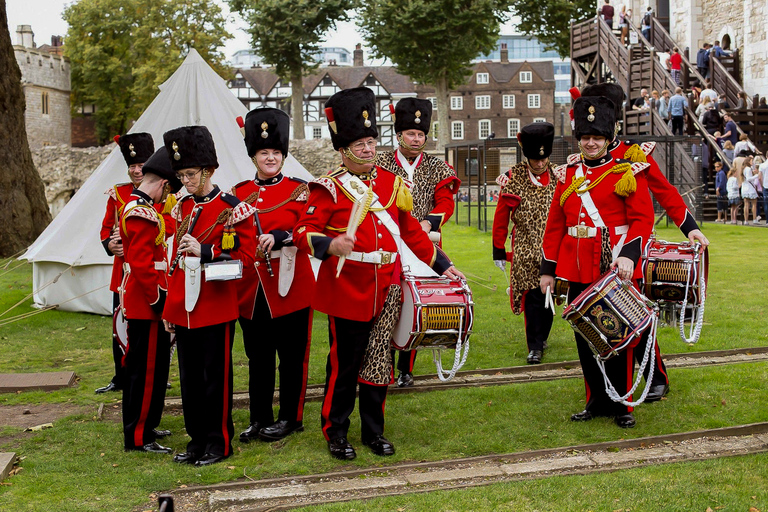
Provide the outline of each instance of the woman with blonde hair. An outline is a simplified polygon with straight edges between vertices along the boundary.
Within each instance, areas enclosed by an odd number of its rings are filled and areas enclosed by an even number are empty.
[[[699,120],[700,123],[703,123],[702,116],[708,109],[713,108],[713,105],[709,96],[704,96],[701,100],[695,111],[695,114]]]
[[[757,179],[757,175],[753,172],[752,165],[753,156],[738,157],[734,163],[736,167],[736,161],[739,161],[739,173],[737,176],[741,184],[741,195],[744,200],[745,204],[744,210],[745,224],[748,222],[750,209],[752,212],[753,224],[757,224],[761,219],[757,214],[757,200],[758,196],[756,187]]]
[[[741,202],[739,177],[740,173],[740,167],[743,163],[743,157],[733,162],[732,166],[728,172],[727,177],[727,184],[726,184],[728,203],[730,207],[730,220],[729,224],[737,225],[737,212]]]
[[[724,144],[723,145],[723,151],[727,158],[732,161],[734,158],[735,153],[734,151],[734,147],[730,140],[725,140]]]

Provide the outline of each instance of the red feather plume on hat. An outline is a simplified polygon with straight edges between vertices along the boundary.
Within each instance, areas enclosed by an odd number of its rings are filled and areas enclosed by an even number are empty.
[[[121,136],[119,135],[115,135],[113,138],[114,142],[117,144],[119,144],[119,141]]]

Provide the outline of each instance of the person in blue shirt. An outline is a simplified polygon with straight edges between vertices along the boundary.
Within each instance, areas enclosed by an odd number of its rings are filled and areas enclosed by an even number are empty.
[[[689,105],[687,100],[683,95],[682,87],[677,87],[675,90],[675,95],[670,98],[668,108],[672,122],[672,129],[673,135],[683,135],[685,110],[687,109]]]
[[[731,57],[731,52],[724,50],[720,45],[720,41],[715,41],[713,47],[711,48],[710,55],[717,58],[726,57]]]
[[[721,161],[716,161],[714,164],[715,174],[716,172],[715,180],[715,184],[717,199],[717,217],[716,222],[721,223],[725,222],[726,211],[728,207],[727,190],[726,186],[727,182],[727,177]]]
[[[725,123],[724,130],[722,137],[723,140],[727,140],[731,142],[731,144],[735,146],[739,139],[739,133],[738,128],[736,124],[729,113],[726,113],[722,116]]]

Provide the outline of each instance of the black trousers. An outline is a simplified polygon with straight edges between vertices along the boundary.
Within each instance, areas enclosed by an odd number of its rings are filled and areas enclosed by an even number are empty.
[[[356,393],[358,388],[358,378],[374,319],[363,322],[328,316],[330,349],[326,367],[326,379],[324,397],[321,413],[321,427],[326,440],[331,440],[348,435],[350,422],[349,417],[354,410]],[[361,421],[361,436],[363,440],[368,440],[378,434],[383,434],[384,426],[384,411],[388,386],[376,386],[359,382],[359,405]]]
[[[170,343],[170,335],[165,331],[162,321],[142,320],[128,320],[128,331],[130,342],[125,358],[125,384],[123,388],[122,413],[125,449],[139,447],[155,441],[154,429],[159,425],[163,410],[170,363],[169,353]]]
[[[634,409],[611,400],[606,391],[603,375],[586,340],[580,334],[575,333],[576,344],[584,378],[586,391],[586,401],[585,410],[591,412],[593,416],[616,416],[626,414]],[[606,375],[620,396],[624,396],[631,387],[634,370],[633,348],[628,348],[616,356],[605,362]],[[569,304],[592,284],[571,282],[569,285],[568,298]]]
[[[308,367],[312,328],[312,310],[307,308],[275,318],[271,317],[270,311],[262,288],[259,287],[252,320],[240,316],[239,321],[242,329],[245,352],[249,359],[249,378],[250,422],[268,426],[274,423],[272,403],[275,387],[276,356],[279,357],[279,391],[280,407],[277,421],[302,422],[308,374]]]
[[[554,316],[551,309],[545,308],[545,294],[538,288],[528,290],[523,293],[522,303],[525,325],[527,346],[529,351],[536,350],[543,351],[545,343],[552,328]]]
[[[232,394],[233,378],[232,349],[234,334],[234,321],[193,329],[176,326],[176,337],[180,374],[180,383],[185,427],[190,439],[186,451],[200,455],[207,453],[227,456],[232,453],[231,441],[234,434],[234,427],[232,417]]]
[[[666,367],[661,355],[658,343],[655,343],[655,358],[654,373],[651,382],[651,386],[669,385],[669,380]],[[634,356],[639,366],[640,365],[649,341],[648,332],[646,331],[641,338],[639,342],[634,349]],[[651,365],[647,364],[643,372],[646,383],[650,371]]]
[[[117,336],[114,330],[114,323],[113,321],[112,344],[113,360],[115,369],[115,373],[111,381],[118,389],[123,389],[126,381],[125,370],[123,366],[123,359],[124,355],[123,348],[118,341]],[[113,293],[113,316],[116,315],[120,304],[118,293]]]
[[[410,351],[395,351],[399,353],[397,361],[397,368],[400,373],[413,373],[413,369],[416,357],[418,350],[412,350]]]

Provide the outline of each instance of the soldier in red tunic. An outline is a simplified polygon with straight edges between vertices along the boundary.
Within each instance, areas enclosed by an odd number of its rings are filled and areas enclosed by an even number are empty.
[[[157,444],[158,432],[166,436],[170,431],[157,431],[162,414],[169,371],[170,334],[165,331],[161,316],[167,292],[167,268],[166,231],[163,216],[153,207],[157,203],[162,203],[168,193],[176,193],[182,186],[172,169],[165,147],[161,147],[143,166],[143,179],[131,195],[122,210],[120,232],[124,255],[124,275],[120,290],[120,306],[128,324],[129,341],[124,360],[125,380],[123,391],[123,426],[125,450],[135,450],[156,453],[171,453],[171,449]]]
[[[261,108],[249,112],[243,124],[246,149],[256,167],[256,178],[237,184],[230,193],[256,208],[258,248],[255,266],[244,268],[243,279],[237,281],[244,346],[249,362],[250,426],[239,435],[242,443],[259,438],[265,441],[279,441],[295,431],[303,431],[303,417],[313,313],[310,306],[314,285],[314,277],[309,258],[305,253],[299,253],[293,244],[292,231],[306,204],[308,189],[304,181],[282,175],[281,170],[288,153],[290,118],[285,112],[272,108]],[[279,358],[280,387],[280,409],[275,423],[272,408],[275,385],[275,364],[276,354]]]
[[[620,158],[634,162],[647,162],[650,166],[644,171],[651,194],[667,213],[669,217],[680,229],[683,234],[692,243],[699,242],[703,251],[710,243],[702,232],[679,192],[666,178],[652,155],[656,146],[655,142],[640,143],[630,140],[623,140],[617,136],[610,142],[608,150],[614,158]],[[644,402],[652,402],[660,400],[666,395],[669,389],[669,377],[658,344],[655,344],[655,366],[650,389]],[[585,87],[581,92],[581,96],[602,96],[610,98],[616,108],[616,119],[621,119],[621,111],[625,96],[624,90],[618,84],[604,83]],[[645,336],[635,348],[635,358],[639,360],[645,352]],[[652,366],[648,364],[643,371],[647,379]]]
[[[416,98],[404,98],[398,102],[396,106],[390,105],[399,147],[392,151],[376,154],[376,165],[404,179],[410,188],[413,199],[413,209],[411,213],[421,224],[424,231],[430,234],[430,238],[440,246],[440,229],[452,216],[455,206],[454,197],[460,185],[460,181],[452,167],[442,160],[423,152],[431,126],[432,108],[432,101]],[[413,385],[413,366],[418,351],[400,352],[397,365],[399,373],[397,381],[399,388]]]
[[[340,168],[310,183],[310,193],[306,208],[294,229],[294,242],[300,249],[322,260],[311,307],[328,315],[330,347],[326,369],[325,393],[321,413],[322,430],[332,456],[342,460],[353,460],[357,453],[348,440],[349,417],[354,408],[359,375],[374,323],[382,309],[392,283],[399,283],[398,238],[407,244],[416,256],[438,272],[453,278],[463,277],[452,265],[444,253],[436,248],[418,222],[410,213],[410,193],[402,178],[374,165],[377,132],[375,97],[372,90],[363,87],[336,92],[325,105],[334,148],[340,151],[343,163]],[[362,442],[379,456],[394,455],[394,445],[384,437],[384,407],[388,386],[359,381],[359,398]],[[390,352],[386,349],[381,352],[382,367],[392,363]],[[349,223],[353,207],[360,213]],[[348,227],[357,228],[353,236],[347,233]],[[391,381],[392,369],[386,377]]]
[[[162,317],[168,330],[175,333],[178,350],[182,403],[186,430],[190,438],[186,452],[174,456],[174,462],[203,466],[217,463],[231,455],[234,430],[232,418],[232,346],[239,309],[235,280],[239,275],[238,268],[253,267],[256,248],[253,220],[254,208],[221,190],[210,180],[218,164],[213,138],[204,126],[189,126],[174,129],[164,133],[164,144],[169,154],[171,165],[189,194],[176,205],[173,212],[178,225],[173,249],[174,259],[171,263],[168,294]]]
[[[555,274],[569,281],[569,301],[574,299],[610,268],[615,270],[621,279],[628,280],[640,277],[642,273],[639,262],[643,248],[652,231],[654,215],[645,175],[648,163],[632,163],[614,158],[607,150],[614,133],[615,115],[613,102],[603,97],[584,97],[574,101],[574,133],[578,140],[582,156],[578,161],[558,167],[555,172],[558,181],[549,213],[544,237],[540,284],[541,291],[554,290]],[[602,374],[586,341],[577,333],[576,342],[586,387],[587,401],[584,411],[571,416],[572,421],[587,421],[596,416],[612,416],[619,427],[630,428],[636,424],[631,407],[612,401],[606,392]],[[632,347],[605,362],[606,373],[619,395],[626,395],[631,386],[634,364]]]
[[[122,209],[128,200],[135,187],[139,185],[143,177],[141,168],[154,152],[154,143],[151,135],[147,133],[132,133],[121,136],[117,135],[113,138],[119,146],[128,168],[129,182],[115,185],[105,192],[109,197],[107,201],[107,206],[100,231],[100,239],[105,250],[109,256],[114,256],[111,279],[109,288],[113,293],[113,327],[117,320],[119,301],[118,291],[123,277],[122,271],[123,265],[123,247],[119,231],[119,220]],[[120,391],[124,385],[124,370],[122,366],[122,362],[125,351],[123,344],[127,340],[120,340],[114,327],[112,337],[112,350],[115,373],[108,385],[95,389],[97,394],[113,391]]]
[[[525,159],[497,179],[500,188],[500,196],[493,222],[493,260],[502,271],[506,271],[506,262],[510,261],[510,302],[514,313],[518,315],[523,311],[528,351],[527,364],[540,364],[553,321],[553,311],[545,307],[545,295],[539,290],[539,270],[541,263],[541,251],[547,215],[555,189],[554,167],[549,160],[554,140],[554,126],[549,123],[533,123],[523,127],[517,137]],[[514,225],[511,236],[511,252],[507,253],[505,247],[511,220]]]

